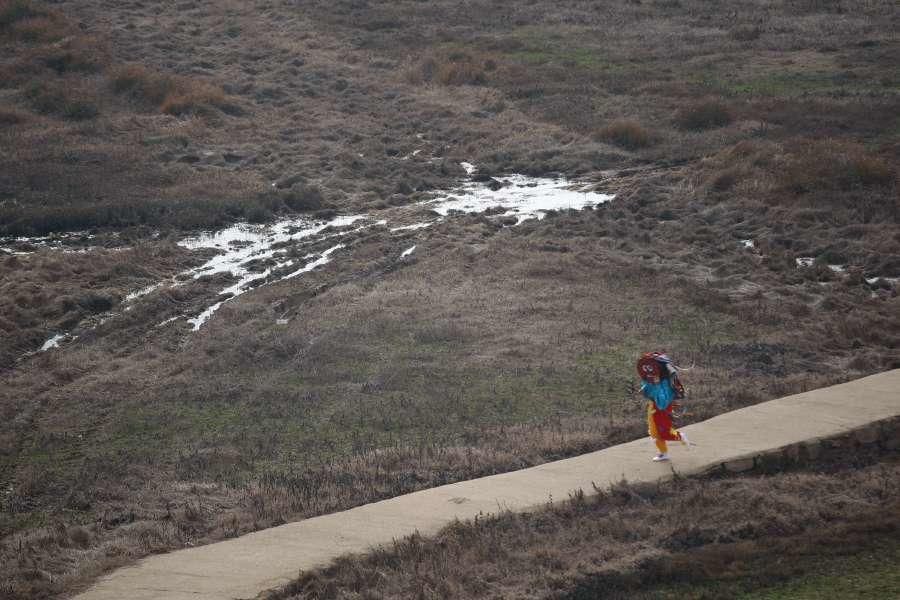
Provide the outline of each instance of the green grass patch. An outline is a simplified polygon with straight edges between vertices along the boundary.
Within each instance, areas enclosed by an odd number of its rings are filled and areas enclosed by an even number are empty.
[[[719,73],[706,73],[692,78],[694,84],[723,95],[736,96],[789,97],[808,96],[847,96],[873,93],[878,94],[900,92],[900,83],[892,81],[882,81],[863,76],[856,76],[851,73],[814,70],[786,70],[770,72],[747,78],[728,78]]]
[[[741,575],[723,573],[710,575],[706,581],[697,580],[687,583],[648,588],[645,593],[634,595],[640,598],[666,600],[692,598],[733,598],[737,600],[818,600],[824,598],[835,600],[878,600],[900,597],[900,571],[896,566],[900,560],[900,541],[883,538],[883,534],[873,535],[871,547],[843,552],[823,549],[821,557],[812,552],[799,559],[792,557],[788,558],[789,566],[781,565],[772,568],[771,563],[778,560],[779,556],[761,556],[751,565],[742,565],[735,571]]]
[[[601,69],[614,70],[621,66],[612,65],[599,51],[589,48],[569,48],[547,45],[543,46],[534,46],[512,52],[510,58],[527,64],[538,65],[544,65],[554,63],[563,64],[585,69]]]
[[[508,36],[499,44],[492,38],[491,51],[502,54],[511,61],[533,66],[558,65],[593,71],[622,72],[630,66],[612,59],[607,51],[591,44],[591,31],[584,29],[568,29],[564,30],[532,27],[524,27],[509,31]],[[493,46],[501,46],[499,51]]]
[[[808,573],[782,585],[737,596],[737,600],[818,600],[822,598],[839,599],[878,600],[900,597],[900,571],[897,567],[900,562],[900,543],[895,543],[893,549],[883,552],[868,553],[818,565],[819,572]]]
[[[633,408],[625,404],[629,384],[634,381],[633,365],[636,355],[654,345],[640,333],[623,339],[615,345],[573,356],[570,362],[517,364],[515,357],[491,366],[474,366],[463,358],[481,344],[479,336],[428,324],[421,329],[382,331],[376,341],[338,334],[313,350],[327,356],[327,360],[275,373],[265,387],[274,392],[260,396],[249,390],[218,399],[215,387],[202,399],[182,399],[138,407],[124,407],[112,421],[117,426],[93,437],[85,453],[93,458],[120,456],[166,464],[181,461],[186,454],[223,450],[235,453],[242,458],[211,473],[237,478],[272,468],[289,466],[300,456],[313,461],[340,457],[365,449],[418,444],[423,440],[450,445],[464,444],[476,432],[489,428],[551,422],[559,418],[617,414]],[[667,321],[653,337],[666,349],[681,349],[686,354],[711,343],[733,341],[734,323],[704,320],[700,315],[686,314]],[[34,448],[21,458],[29,464],[51,465],[72,448]],[[634,319],[640,318],[644,309],[634,306]]]

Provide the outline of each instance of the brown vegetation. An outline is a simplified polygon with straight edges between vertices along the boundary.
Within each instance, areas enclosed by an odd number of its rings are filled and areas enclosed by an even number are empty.
[[[227,101],[223,91],[212,84],[154,72],[141,65],[127,65],[115,69],[111,75],[111,84],[114,91],[121,94],[128,94],[137,101],[166,114],[180,115],[192,112],[202,113],[214,108],[234,111],[238,108]]]
[[[25,121],[27,118],[25,114],[17,110],[4,109],[0,109],[0,127],[5,126],[10,126],[19,124]]]
[[[298,518],[341,509],[422,488],[503,471],[604,447],[644,435],[643,411],[628,396],[632,356],[640,347],[665,346],[699,366],[689,377],[692,421],[772,397],[836,382],[830,363],[842,351],[822,341],[837,338],[783,313],[783,304],[758,297],[735,303],[668,270],[630,267],[636,258],[619,244],[641,247],[641,229],[613,205],[595,212],[564,214],[506,231],[481,217],[462,218],[431,231],[417,261],[400,270],[387,270],[407,243],[382,231],[359,237],[335,268],[312,273],[296,286],[269,286],[224,307],[199,334],[185,335],[183,322],[155,332],[153,325],[183,310],[200,310],[188,297],[150,296],[79,343],[35,360],[34,369],[9,374],[3,409],[20,417],[8,429],[7,455],[16,457],[12,494],[7,497],[7,547],[45,548],[28,565],[67,577],[25,582],[22,570],[6,572],[7,583],[25,595],[72,588],[98,572],[145,553],[221,539]],[[63,512],[66,525],[84,525],[91,536],[87,553],[53,533],[52,521],[21,530],[15,523]],[[895,325],[867,316],[867,321],[823,320],[856,339],[870,326],[889,333]],[[889,349],[857,366],[867,372],[893,360]],[[787,320],[818,342],[778,335]],[[46,398],[54,410],[43,412],[29,398]],[[576,252],[548,252],[550,243]],[[275,318],[287,315],[290,324],[276,327]],[[81,557],[78,569],[67,567],[75,554]],[[472,243],[485,246],[479,253],[466,252]]]
[[[849,191],[861,187],[897,187],[897,175],[896,168],[885,160],[866,151],[861,145],[830,139],[797,144],[785,158],[781,176],[782,185],[789,191],[799,194],[825,190]]]
[[[491,57],[484,55],[476,55],[466,52],[453,52],[443,55],[425,58],[418,67],[409,74],[410,83],[437,83],[447,86],[472,85],[485,85],[488,81],[489,73],[497,68],[496,61]]]
[[[637,122],[628,120],[618,120],[600,130],[598,137],[628,150],[635,150],[649,146],[653,143],[653,138],[650,132],[648,131]]]
[[[730,124],[734,119],[733,112],[728,105],[719,100],[706,100],[694,103],[679,109],[675,117],[675,122],[678,127],[689,130],[697,131],[720,127]]]
[[[340,558],[327,568],[303,573],[297,581],[268,596],[273,599],[352,598],[417,598],[467,599],[482,598],[657,598],[662,591],[678,585],[685,597],[734,597],[735,593],[762,590],[800,575],[816,575],[830,569],[830,561],[843,561],[845,568],[854,555],[875,551],[883,554],[881,563],[887,568],[897,551],[896,538],[900,525],[896,495],[897,462],[891,459],[887,464],[862,467],[858,464],[773,475],[765,478],[747,476],[710,480],[679,480],[658,486],[635,487],[623,484],[589,498],[577,494],[561,505],[525,514],[508,513],[449,526],[432,539],[414,535],[374,549],[370,554]]]
[[[95,118],[99,114],[99,110],[95,103],[76,96],[66,85],[37,83],[30,86],[25,92],[25,96],[29,101],[34,110],[40,113],[57,115],[66,119],[77,121]]]
[[[44,233],[104,226],[174,223],[184,226],[221,222],[259,210],[261,203],[254,197],[265,187],[233,173],[199,174],[161,164],[150,152],[153,145],[141,144],[139,139],[154,132],[162,134],[171,123],[137,122],[129,102],[122,103],[111,90],[112,86],[137,96],[140,105],[168,115],[216,118],[223,113],[237,115],[241,108],[218,87],[205,78],[168,75],[141,67],[113,67],[106,41],[91,32],[84,21],[76,22],[61,12],[26,0],[9,0],[0,5],[0,72],[7,74],[2,85],[11,91],[0,102],[0,147],[8,149],[0,155],[0,197],[16,200],[0,203],[0,231],[3,235]],[[218,180],[222,183],[197,194],[196,182]],[[23,108],[41,117],[26,118]],[[193,128],[201,133],[206,124]]]
[[[101,227],[130,228],[137,241],[159,228],[193,228],[245,219],[264,221],[289,210],[355,211],[420,221],[434,217],[415,203],[463,178],[461,159],[476,163],[483,175],[558,173],[593,181],[617,199],[595,211],[558,213],[511,229],[483,216],[453,218],[422,232],[358,234],[328,267],[288,283],[263,287],[226,305],[202,331],[191,335],[183,322],[221,289],[221,278],[152,293],[68,346],[4,370],[0,394],[0,484],[2,508],[2,592],[26,597],[68,593],[107,569],[152,552],[204,542],[441,483],[535,464],[643,435],[642,412],[624,399],[635,351],[660,346],[699,366],[690,376],[692,419],[900,365],[897,278],[900,273],[895,144],[887,127],[897,115],[891,2],[844,2],[838,28],[832,4],[729,2],[712,11],[707,1],[613,3],[598,12],[592,3],[437,2],[367,3],[164,3],[136,5],[66,0],[56,3],[3,2],[0,65],[0,148],[0,231],[8,235]],[[66,319],[94,321],[125,292],[182,269],[182,251],[161,255],[98,253],[64,258],[48,253],[4,260],[1,329],[21,349],[35,348]],[[626,152],[598,139],[597,123],[639,123],[622,129]],[[680,112],[703,126],[682,128],[671,117]],[[414,243],[420,247],[408,262],[395,258]],[[64,108],[79,101],[97,108],[91,112]],[[801,256],[816,259],[809,269],[796,266]]]
[[[0,256],[0,365],[0,369],[6,370],[26,354],[36,351],[52,335],[60,333],[75,333],[84,320],[109,311],[120,304],[126,293],[156,282],[173,269],[193,262],[182,249],[168,245],[123,250],[95,248],[91,253],[45,249],[26,255]]]
[[[0,34],[22,39],[27,42],[54,41],[61,39],[67,30],[64,20],[59,13],[46,10],[30,0],[0,0]]]

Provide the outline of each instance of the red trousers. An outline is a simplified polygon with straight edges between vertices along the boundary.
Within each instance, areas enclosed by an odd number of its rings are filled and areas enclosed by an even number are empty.
[[[648,403],[648,433],[656,441],[656,445],[660,452],[665,453],[667,449],[666,441],[681,441],[681,436],[673,426],[671,415],[674,405],[670,404],[666,409],[661,410],[656,408],[655,404],[652,401]]]

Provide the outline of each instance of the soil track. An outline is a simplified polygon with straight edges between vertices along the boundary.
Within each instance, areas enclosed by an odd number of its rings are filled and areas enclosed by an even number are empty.
[[[756,457],[776,452],[810,452],[820,440],[854,432],[861,443],[875,443],[881,434],[878,423],[900,415],[900,370],[893,370],[844,384],[790,396],[721,415],[683,429],[696,444],[691,452],[677,451],[671,465],[649,462],[650,446],[644,439],[589,454],[528,469],[439,487],[256,533],[238,539],[145,559],[139,565],[118,571],[78,598],[82,600],[180,598],[250,598],[262,591],[288,582],[301,569],[313,568],[348,552],[359,552],[415,532],[430,534],[459,519],[469,519],[500,510],[525,510],[564,498],[578,490],[604,489],[626,478],[631,483],[650,482],[703,473],[724,465],[727,470],[751,469]]]

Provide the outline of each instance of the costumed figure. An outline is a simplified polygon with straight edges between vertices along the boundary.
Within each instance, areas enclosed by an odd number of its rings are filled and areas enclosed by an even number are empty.
[[[676,430],[672,422],[672,411],[679,407],[676,401],[685,398],[685,390],[677,376],[677,368],[669,357],[664,352],[651,352],[642,354],[637,363],[637,369],[642,382],[640,391],[649,401],[647,407],[648,431],[657,446],[658,454],[651,459],[658,462],[669,460],[667,441],[680,441],[689,449],[689,443],[685,434]]]

